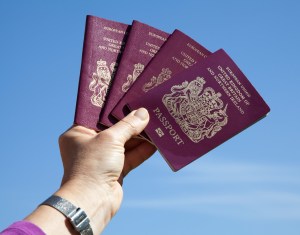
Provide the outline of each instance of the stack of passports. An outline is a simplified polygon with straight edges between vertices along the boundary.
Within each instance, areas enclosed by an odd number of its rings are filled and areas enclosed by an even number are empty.
[[[175,30],[170,34],[143,23],[135,20],[129,25],[93,16],[87,16],[75,117],[74,123],[98,131],[103,130],[111,126],[126,116],[132,110],[142,107],[146,108],[150,115],[150,121],[144,132],[139,136],[155,145],[171,168],[176,171],[182,168],[208,152],[264,117],[271,110],[253,86],[235,63],[223,49],[212,52],[179,30]]]

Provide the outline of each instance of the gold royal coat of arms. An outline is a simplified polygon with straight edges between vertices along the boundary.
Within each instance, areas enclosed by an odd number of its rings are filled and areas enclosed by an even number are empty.
[[[190,82],[186,81],[179,85],[175,85],[170,88],[172,93],[163,95],[162,100],[170,114],[175,120],[183,131],[195,144],[206,138],[211,138],[225,126],[228,121],[228,117],[226,113],[227,105],[224,108],[224,103],[220,98],[221,94],[215,92],[213,88],[209,87],[204,88],[205,80],[201,77],[197,77],[196,79]]]

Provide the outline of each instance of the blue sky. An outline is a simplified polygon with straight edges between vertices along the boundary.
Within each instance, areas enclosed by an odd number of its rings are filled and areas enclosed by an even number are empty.
[[[122,207],[103,234],[184,234],[263,235],[300,234],[300,173],[299,126],[300,48],[300,2],[295,0],[214,1],[98,1],[26,1],[2,0],[0,4],[0,74],[1,79],[0,100],[1,113],[0,150],[1,163],[0,180],[0,230],[14,221],[20,220],[58,188],[62,174],[62,170],[57,141],[58,136],[72,124],[74,112],[81,58],[85,16],[90,14],[126,23],[136,19],[168,32],[178,28],[212,51],[223,47],[235,61],[271,107],[270,115],[177,173],[171,171],[161,156],[157,153],[141,167],[127,177],[124,186],[125,197]]]

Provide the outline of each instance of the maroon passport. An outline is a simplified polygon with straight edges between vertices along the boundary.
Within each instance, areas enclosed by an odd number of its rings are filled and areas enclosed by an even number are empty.
[[[144,71],[112,111],[113,116],[120,120],[127,115],[129,111],[126,105],[130,100],[143,99],[144,95],[151,90],[159,86],[163,83],[171,78],[176,74],[194,65],[205,58],[211,53],[205,48],[185,34],[178,30],[175,30],[169,37],[166,43],[164,43],[160,50],[147,66]]]
[[[102,111],[100,118],[100,123],[106,126],[110,126],[116,122],[116,120],[110,113],[112,110],[132,85],[144,69],[149,62],[154,56],[160,48],[163,43],[167,40],[168,34],[162,31],[145,24],[137,21],[133,21],[131,28],[122,57],[117,71],[106,99],[106,102]]]
[[[74,123],[96,130],[100,130],[97,126],[100,114],[105,101],[106,95],[111,79],[115,72],[121,54],[123,50],[128,32],[130,30],[130,26],[125,24],[112,21],[92,16],[87,16],[83,48],[81,68],[78,91]]]
[[[176,171],[180,169],[240,132],[262,118],[270,111],[269,107],[233,61],[222,49],[211,55],[200,63],[178,74],[171,79],[155,89],[144,94],[143,99],[136,99],[129,102],[130,108],[135,109],[140,107],[144,107],[148,109],[150,116],[150,122],[145,130],[146,133],[157,147],[172,169]]]

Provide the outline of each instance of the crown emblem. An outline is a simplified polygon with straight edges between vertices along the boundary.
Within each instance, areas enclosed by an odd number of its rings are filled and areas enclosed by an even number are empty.
[[[194,80],[194,83],[198,85],[199,83],[199,86],[203,86],[206,82],[205,82],[204,78],[200,77],[196,77],[196,80]]]
[[[134,66],[135,71],[136,70],[143,70],[144,69],[144,65],[140,63],[136,64]]]
[[[97,60],[97,65],[101,67],[106,66],[106,61],[105,61],[101,59],[98,61]]]
[[[168,68],[163,68],[161,73],[160,76],[168,76],[172,74],[171,70]]]

